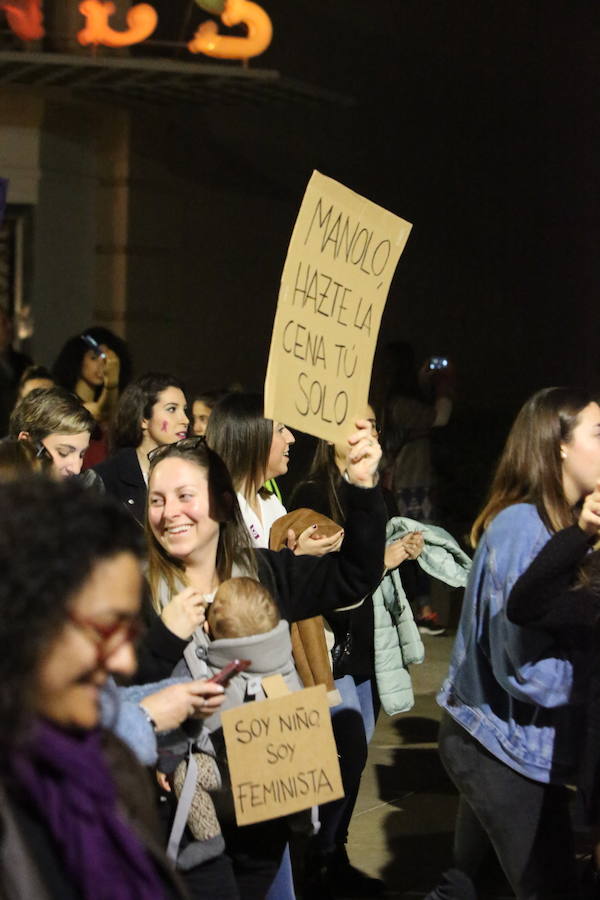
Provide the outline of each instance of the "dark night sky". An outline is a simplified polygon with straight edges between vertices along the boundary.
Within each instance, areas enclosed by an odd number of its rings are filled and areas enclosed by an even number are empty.
[[[446,352],[458,361],[464,399],[478,406],[512,408],[536,387],[555,382],[585,382],[599,386],[594,306],[598,276],[598,139],[600,79],[600,7],[591,0],[393,0],[368,3],[355,0],[261,0],[274,21],[274,43],[251,64],[351,97],[355,102],[350,109],[331,107],[313,115],[297,109],[216,109],[200,116],[203,139],[213,152],[204,155],[202,177],[252,196],[270,194],[290,212],[272,246],[273,263],[262,267],[257,291],[274,295],[296,210],[312,168],[317,168],[414,223],[414,229],[398,268],[383,322],[382,339],[409,338],[422,354]],[[185,4],[156,0],[164,37],[174,37],[180,27]],[[194,6],[186,38],[206,15]]]

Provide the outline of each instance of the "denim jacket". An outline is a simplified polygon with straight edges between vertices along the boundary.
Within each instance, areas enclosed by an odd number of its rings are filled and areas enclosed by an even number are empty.
[[[518,626],[507,620],[506,605],[512,586],[551,536],[533,505],[521,503],[510,506],[496,516],[480,540],[467,586],[448,676],[438,697],[438,703],[495,757],[523,775],[539,782],[565,783],[572,780],[577,767],[577,748],[581,738],[581,708],[573,704],[583,702],[583,693],[575,690],[573,662],[560,651],[551,635]]]

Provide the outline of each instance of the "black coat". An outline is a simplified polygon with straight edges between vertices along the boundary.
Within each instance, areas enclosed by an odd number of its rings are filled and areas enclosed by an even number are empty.
[[[122,448],[106,460],[94,466],[94,471],[101,477],[107,492],[120,500],[140,525],[144,526],[147,489],[137,457],[135,449],[131,448]]]
[[[508,619],[518,625],[554,633],[560,649],[573,660],[575,672],[574,702],[583,700],[586,716],[586,735],[581,754],[579,784],[583,793],[587,815],[591,824],[600,824],[600,593],[593,583],[573,588],[580,568],[590,550],[590,538],[576,524],[555,534],[545,545],[527,569],[515,583],[508,600],[506,612]]]
[[[380,582],[384,569],[386,508],[379,488],[359,488],[344,482],[340,490],[347,513],[344,541],[339,552],[328,554],[322,557],[296,556],[287,549],[277,552],[264,549],[255,550],[260,581],[271,591],[279,606],[281,616],[289,622],[305,619],[351,603],[371,593]],[[135,684],[159,680],[170,675],[175,664],[179,661],[188,642],[170,632],[153,610],[147,608],[148,628],[138,648],[139,669],[135,677]]]

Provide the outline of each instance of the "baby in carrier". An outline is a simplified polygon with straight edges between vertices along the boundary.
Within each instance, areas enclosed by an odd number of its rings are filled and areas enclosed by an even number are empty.
[[[173,674],[210,678],[235,659],[249,660],[250,664],[246,670],[233,676],[226,686],[224,702],[218,712],[204,721],[204,728],[199,735],[190,735],[180,729],[167,735],[162,741],[160,769],[168,773],[178,800],[179,834],[172,834],[169,853],[183,868],[200,863],[221,852],[224,846],[213,799],[217,791],[222,801],[221,776],[215,759],[221,758],[222,738],[220,715],[224,710],[238,706],[248,700],[265,699],[261,678],[281,673],[291,691],[303,688],[294,665],[288,622],[280,618],[279,609],[270,594],[260,582],[248,577],[236,577],[223,582],[216,593],[213,602],[207,607],[205,629],[212,640],[206,644],[205,652],[199,654],[193,645]],[[197,843],[178,852],[185,821]],[[222,807],[233,811],[228,801]]]

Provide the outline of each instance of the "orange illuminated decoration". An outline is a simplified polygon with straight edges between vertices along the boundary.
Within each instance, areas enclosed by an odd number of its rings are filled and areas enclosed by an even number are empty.
[[[41,0],[0,0],[0,9],[4,10],[9,25],[12,31],[22,40],[38,40],[46,34],[43,25],[43,16],[41,8]]]
[[[248,0],[226,0],[225,7],[221,15],[222,23],[228,27],[243,24],[247,29],[247,34],[244,38],[219,34],[216,22],[210,20],[201,24],[194,37],[188,44],[188,50],[192,53],[201,53],[210,57],[226,59],[247,59],[263,53],[271,43],[273,31],[271,20],[265,11],[258,5]]]
[[[220,16],[222,23],[229,28],[240,25],[245,27],[246,35],[241,37],[221,34],[215,21],[211,20],[202,23],[187,46],[190,52],[196,54],[201,53],[213,58],[247,60],[264,52],[271,43],[273,32],[271,20],[263,8],[250,0],[196,0],[197,4],[204,10]],[[102,45],[114,48],[120,48],[143,42],[155,32],[158,22],[158,13],[149,3],[135,3],[126,14],[127,29],[119,30],[110,27],[109,20],[116,11],[115,3],[107,0],[81,0],[78,9],[85,18],[85,25],[76,36],[81,45]],[[11,30],[23,41],[37,40],[45,36],[43,21],[43,0],[0,0],[0,10],[4,11]]]
[[[101,0],[84,0],[79,5],[78,9],[86,19],[86,25],[77,35],[79,43],[85,46],[91,44],[112,47],[123,47],[142,42],[154,32],[158,23],[158,16],[153,7],[145,3],[136,4],[129,9],[126,18],[128,29],[124,31],[119,31],[111,28],[108,23],[108,19],[115,13],[115,6],[113,2],[101,2]]]

